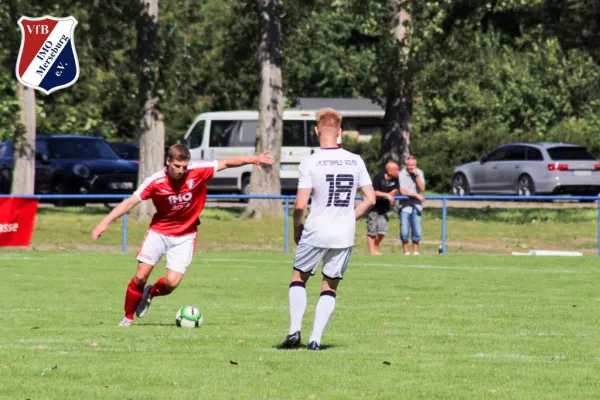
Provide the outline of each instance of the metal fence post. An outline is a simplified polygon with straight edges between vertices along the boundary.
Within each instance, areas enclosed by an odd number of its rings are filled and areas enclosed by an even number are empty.
[[[442,245],[441,254],[444,255],[446,254],[446,250],[447,228],[447,199],[443,197],[442,204]]]
[[[289,253],[289,198],[290,197],[286,196],[285,201],[285,230],[284,234],[285,240],[285,253]]]
[[[122,218],[123,222],[122,231],[123,229],[122,236],[122,251],[124,254],[127,250],[127,219],[128,213],[125,213]]]
[[[475,195],[464,197],[450,195],[446,196],[426,196],[430,199],[442,199],[442,234],[439,252],[443,255],[447,254],[447,216],[448,200],[472,200],[481,201],[526,200],[521,196],[485,196]],[[285,253],[290,253],[289,222],[290,200],[295,198],[295,196],[278,196],[260,195],[252,196],[212,195],[207,196],[208,199],[228,198],[241,199],[257,198],[262,199],[285,199],[285,227],[284,238],[285,242],[284,249]],[[100,199],[104,201],[108,198],[110,199],[121,200],[128,196],[122,195],[33,195],[17,196],[0,194],[0,199],[17,197],[32,198],[41,200],[58,199]],[[598,196],[573,196],[568,199],[573,200],[595,200],[597,203],[597,255],[600,256],[600,195]],[[122,230],[122,252],[127,252],[127,246],[128,230],[127,223],[128,215],[127,213],[123,215]],[[564,196],[535,196],[530,199],[534,201],[549,200],[563,200]],[[406,198],[403,196],[397,196],[397,198]]]

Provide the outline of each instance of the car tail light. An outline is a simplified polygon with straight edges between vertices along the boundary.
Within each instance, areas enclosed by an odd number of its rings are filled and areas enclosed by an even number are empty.
[[[548,170],[553,171],[565,171],[569,169],[569,165],[568,164],[564,164],[557,163],[553,164],[549,164],[548,166]]]
[[[594,167],[595,170],[600,170],[600,164],[595,164]]]

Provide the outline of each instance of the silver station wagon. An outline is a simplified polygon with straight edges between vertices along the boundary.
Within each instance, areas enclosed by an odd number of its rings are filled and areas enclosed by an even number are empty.
[[[541,194],[597,195],[600,191],[600,162],[584,147],[572,144],[556,143],[513,143],[500,146],[485,156],[479,161],[465,164],[455,168],[452,180],[452,191],[454,195],[483,194],[509,194],[525,196]]]

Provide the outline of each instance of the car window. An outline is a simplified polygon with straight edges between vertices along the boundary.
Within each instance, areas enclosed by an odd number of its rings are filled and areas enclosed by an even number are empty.
[[[14,149],[11,141],[6,141],[1,143],[0,144],[0,157],[12,158],[14,155]]]
[[[239,132],[242,122],[234,120],[232,121],[211,121],[209,147],[229,147],[233,145],[233,139]]]
[[[312,147],[319,147],[319,141],[318,137],[315,132],[316,122],[314,121],[305,121],[306,123],[307,142],[307,146]]]
[[[540,150],[532,147],[527,147],[527,160],[530,161],[543,161],[543,156]]]
[[[596,157],[590,153],[585,147],[567,146],[563,147],[555,147],[547,149],[549,155],[552,160],[596,160]]]
[[[48,144],[47,140],[37,140],[36,143],[36,155],[43,155],[41,154],[48,156],[49,154]]]
[[[139,147],[135,146],[131,146],[127,151],[127,159],[130,160],[139,160],[140,158],[140,151]]]
[[[504,159],[506,161],[522,161],[526,160],[526,157],[527,149],[525,146],[515,145],[513,146],[508,146],[507,153]]]
[[[7,152],[7,144],[3,143],[0,143],[0,158],[7,157],[8,157]]]
[[[186,140],[186,145],[191,149],[199,148],[202,144],[203,137],[206,121],[202,120],[195,125],[190,134]]]
[[[127,149],[125,145],[121,143],[108,143],[119,156],[122,156],[127,153]]]
[[[124,150],[123,146],[119,143],[109,143],[109,144],[117,154],[121,156],[121,153],[125,151]]]
[[[243,121],[240,128],[237,132],[233,142],[233,146],[246,147],[255,147],[256,143],[258,127],[258,120],[250,120],[248,121]]]
[[[109,143],[112,148],[118,155],[120,157],[127,160],[139,160],[139,148],[137,145],[130,143]]]
[[[283,139],[282,146],[295,147],[305,147],[305,126],[304,121],[283,121]]]
[[[54,138],[49,142],[50,157],[57,159],[110,159],[114,160],[119,158],[113,149],[104,140],[77,138]]]
[[[495,150],[491,153],[490,153],[486,159],[486,162],[499,161],[505,161],[507,158],[509,154],[509,150],[508,146],[506,146]]]

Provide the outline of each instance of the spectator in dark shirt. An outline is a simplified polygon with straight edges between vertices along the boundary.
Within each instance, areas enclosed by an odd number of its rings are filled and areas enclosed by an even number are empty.
[[[388,214],[391,205],[394,201],[394,196],[399,193],[399,183],[398,179],[399,171],[399,167],[397,163],[390,161],[385,166],[385,170],[376,175],[372,181],[376,197],[376,204],[370,211],[367,216],[367,241],[369,254],[381,254],[379,251],[379,245],[388,231],[388,223],[389,219]]]

